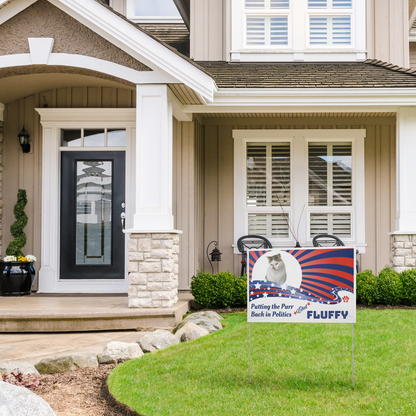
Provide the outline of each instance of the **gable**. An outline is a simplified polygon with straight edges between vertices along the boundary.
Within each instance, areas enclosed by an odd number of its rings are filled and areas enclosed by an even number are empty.
[[[50,3],[46,0],[39,0],[0,26],[0,55],[25,54],[30,53],[28,38],[54,38],[54,44],[52,53],[59,53],[83,55],[112,62],[139,71],[151,71],[148,67],[135,59],[117,47]]]

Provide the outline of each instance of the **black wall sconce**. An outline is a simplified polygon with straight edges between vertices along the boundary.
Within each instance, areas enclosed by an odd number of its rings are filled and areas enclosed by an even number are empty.
[[[25,129],[24,126],[23,127],[19,134],[18,133],[19,144],[21,145],[23,152],[24,153],[28,153],[30,152],[30,148],[29,139],[30,136]]]
[[[214,273],[212,262],[214,262],[221,261],[221,257],[222,253],[220,251],[218,247],[218,242],[214,240],[215,241],[212,241],[208,244],[206,252],[207,253],[207,257],[211,266],[212,272],[213,275]],[[216,244],[214,248],[209,255],[208,254],[209,248],[212,243]]]

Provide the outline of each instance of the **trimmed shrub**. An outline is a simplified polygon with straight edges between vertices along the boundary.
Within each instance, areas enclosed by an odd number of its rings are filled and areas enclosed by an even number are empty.
[[[191,287],[191,292],[194,297],[196,302],[205,307],[216,308],[232,307],[246,304],[246,292],[247,288],[246,278],[239,278],[230,272],[221,272],[216,274],[206,273],[202,271],[198,271],[196,276],[192,276]]]
[[[377,303],[381,304],[390,305],[399,305],[402,301],[402,283],[399,275],[391,266],[386,266],[380,273],[376,281],[377,283]]]
[[[357,303],[362,303],[368,305],[376,303],[377,299],[377,293],[376,278],[371,270],[367,270],[358,273],[356,277],[356,285]]]
[[[409,269],[411,270],[406,270],[400,273],[400,278],[402,285],[402,304],[410,306],[416,306],[416,269]]]
[[[237,278],[235,284],[234,293],[233,306],[246,306],[247,304],[247,274],[244,275]]]

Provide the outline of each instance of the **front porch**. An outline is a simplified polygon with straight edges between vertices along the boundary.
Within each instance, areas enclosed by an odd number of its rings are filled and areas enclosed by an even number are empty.
[[[128,295],[77,295],[73,294],[61,295],[34,294],[22,297],[0,297],[0,333],[33,332],[37,333],[64,332],[110,331],[119,330],[135,330],[149,328],[172,328],[182,321],[182,316],[190,310],[190,303],[193,298],[189,292],[180,292],[178,302],[171,308],[128,308]]]

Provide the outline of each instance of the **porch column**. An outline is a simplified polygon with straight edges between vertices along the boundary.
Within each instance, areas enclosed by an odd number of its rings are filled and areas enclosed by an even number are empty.
[[[396,210],[395,231],[391,233],[391,242],[392,252],[391,259],[394,269],[399,272],[416,266],[416,188],[415,184],[416,172],[416,165],[415,161],[416,153],[416,107],[401,107],[397,113],[396,148]]]
[[[126,231],[131,235],[128,242],[129,300],[129,307],[155,308],[160,307],[171,307],[177,302],[178,284],[178,269],[179,235],[180,231],[174,230],[174,222],[172,212],[172,106],[168,99],[168,87],[164,85],[137,85],[135,181],[135,206],[133,220],[133,228]]]

